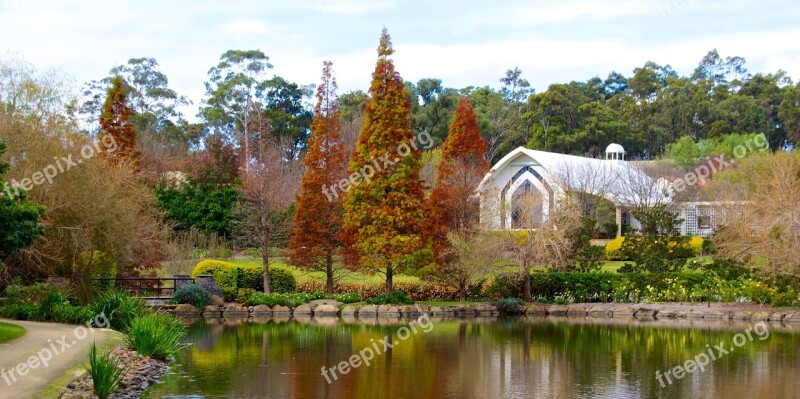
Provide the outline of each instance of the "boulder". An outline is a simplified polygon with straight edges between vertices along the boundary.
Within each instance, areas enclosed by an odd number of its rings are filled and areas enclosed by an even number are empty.
[[[591,317],[600,318],[609,318],[613,316],[611,309],[600,307],[590,307],[587,311],[587,316]]]
[[[543,304],[534,303],[536,304],[529,304],[523,309],[523,313],[527,315],[536,316],[543,316],[547,314],[547,307]]]
[[[774,313],[770,311],[763,310],[761,311],[756,311],[752,313],[752,320],[757,321],[759,321],[780,320],[780,316],[776,317]]]
[[[359,308],[356,306],[346,306],[342,309],[341,313],[342,317],[354,317],[358,314]]]
[[[370,317],[377,317],[378,310],[378,306],[374,305],[367,305],[360,308],[359,308],[358,312],[358,316],[359,318]]]
[[[223,313],[223,317],[245,317],[249,315],[249,310],[245,307],[239,305],[233,304],[225,307]]]
[[[452,307],[434,306],[430,306],[429,309],[430,315],[434,316],[445,317],[450,317],[454,316],[454,309],[456,309]]]
[[[751,320],[753,316],[754,312],[752,311],[745,310],[741,310],[739,311],[735,311],[731,313],[731,319],[735,320],[744,321]]]
[[[200,316],[200,310],[194,306],[190,304],[179,304],[174,310],[174,314],[181,316]]]
[[[473,308],[476,316],[495,316],[499,315],[499,312],[495,306],[488,303],[477,303],[473,305]]]
[[[221,297],[217,295],[211,295],[211,305],[219,306],[223,306],[224,304],[224,299]]]
[[[658,312],[658,310],[650,308],[638,308],[633,316],[638,319],[650,319],[655,318]]]
[[[661,319],[666,319],[677,318],[677,312],[673,310],[667,310],[660,310],[658,313],[658,318]]]
[[[327,317],[333,316],[337,316],[339,312],[338,308],[334,306],[326,304],[322,304],[317,306],[314,310],[314,316]]]
[[[202,315],[205,318],[218,318],[222,316],[222,310],[219,306],[211,305],[207,305],[204,309]]]
[[[612,317],[617,318],[630,317],[634,317],[635,314],[637,309],[630,307],[625,306],[621,307],[615,308],[612,311]]]
[[[274,305],[272,308],[272,314],[275,316],[287,316],[292,314],[292,310],[288,307],[279,305]]]
[[[718,310],[709,310],[704,312],[704,314],[703,318],[709,320],[728,320],[732,317],[731,316],[730,312]]]
[[[293,309],[293,314],[295,317],[300,316],[308,316],[312,315],[314,311],[313,307],[309,304],[305,303],[307,304],[302,304]]]
[[[570,317],[583,317],[587,316],[587,309],[585,305],[578,305],[572,304],[574,305],[568,305],[567,308],[567,316]]]
[[[266,305],[261,304],[263,305],[258,305],[254,306],[250,309],[253,317],[264,317],[269,316],[272,314],[272,310]]]
[[[791,312],[787,314],[786,314],[782,320],[785,323],[800,323],[800,312]]]
[[[420,315],[420,313],[416,305],[406,305],[400,307],[400,311],[403,317],[416,317]]]
[[[688,309],[690,310],[686,311],[685,318],[690,319],[699,319],[704,318],[705,314],[705,312],[696,310],[694,309]]]
[[[379,305],[377,312],[379,317],[394,318],[399,318],[401,315],[401,307],[394,305]]]
[[[551,316],[567,316],[567,313],[569,309],[564,305],[555,304],[550,306],[549,306],[547,310],[547,314]]]
[[[412,305],[417,315],[430,314],[430,306],[426,305]]]

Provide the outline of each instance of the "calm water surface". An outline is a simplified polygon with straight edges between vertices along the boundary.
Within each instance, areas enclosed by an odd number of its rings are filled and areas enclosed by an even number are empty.
[[[743,398],[753,399],[800,398],[800,332],[779,324],[766,324],[767,329],[753,330],[754,323],[671,321],[638,322],[634,321],[550,318],[520,318],[480,320],[432,320],[408,329],[409,320],[361,322],[329,318],[321,319],[270,319],[257,322],[229,321],[199,321],[191,326],[187,342],[191,344],[178,358],[169,375],[146,393],[145,398],[532,398]],[[328,383],[320,369],[333,367],[367,348],[385,349],[378,343],[389,335],[396,345],[353,370]],[[703,353],[720,354],[714,346],[735,350],[688,375],[662,386],[655,377],[657,369],[663,373]]]

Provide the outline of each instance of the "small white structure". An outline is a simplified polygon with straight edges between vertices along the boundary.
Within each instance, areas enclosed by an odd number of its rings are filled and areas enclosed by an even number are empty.
[[[605,160],[535,150],[519,147],[508,154],[493,166],[477,188],[481,206],[481,225],[488,230],[500,230],[522,228],[534,228],[548,217],[551,209],[560,201],[569,196],[586,195],[606,199],[615,206],[618,237],[623,222],[637,227],[638,222],[627,214],[626,209],[659,205],[670,202],[663,185],[626,161],[624,148],[618,144],[612,144],[607,147]],[[533,195],[537,197],[537,209],[533,213],[532,220],[519,220],[519,202],[524,195]]]

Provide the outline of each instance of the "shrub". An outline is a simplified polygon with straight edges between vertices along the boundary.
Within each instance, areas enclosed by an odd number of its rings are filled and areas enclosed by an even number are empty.
[[[202,286],[198,284],[188,284],[181,286],[171,299],[171,304],[191,304],[199,309],[203,309],[206,306],[211,303],[211,294]]]
[[[125,339],[126,344],[141,355],[148,356],[163,360],[175,354],[183,347],[180,343],[180,341],[186,332],[185,328],[175,316],[155,313],[150,313],[136,318],[132,320],[128,329]]]
[[[148,311],[144,303],[140,298],[131,296],[119,291],[112,290],[103,293],[96,298],[90,306],[92,313],[96,315],[103,314],[108,318],[111,328],[118,331],[125,332],[129,325],[131,320],[144,314]]]
[[[608,273],[570,273],[553,272],[549,273],[532,273],[531,278],[531,293],[533,297],[551,300],[562,298],[570,302],[608,302],[613,296],[614,281],[619,275]]]
[[[265,305],[271,308],[276,305],[285,306],[289,306],[290,302],[289,298],[287,296],[280,294],[265,294],[262,292],[256,292],[251,295],[247,301],[247,304],[251,306],[261,305]]]
[[[257,292],[253,289],[247,288],[239,288],[237,294],[236,301],[240,303],[241,304],[247,304],[252,296]]]
[[[238,275],[238,283],[237,288],[242,289],[242,288],[251,289],[258,291],[263,291],[263,267],[259,266],[238,266],[239,270]],[[273,275],[272,272],[276,269],[272,269],[270,276],[272,279]],[[274,285],[271,280],[271,289]]]
[[[485,290],[483,295],[488,298],[493,298],[495,299],[513,297],[523,297],[523,283],[517,275],[505,275],[503,276],[499,276],[494,279]]]
[[[414,302],[405,292],[401,291],[395,291],[389,295],[381,295],[371,298],[366,301],[367,304],[380,305],[390,304],[405,305],[410,305],[414,303]]]
[[[504,298],[491,302],[498,310],[502,314],[506,314],[513,315],[521,313],[522,305],[523,301],[521,299],[513,297],[508,298]]]
[[[774,307],[780,307],[797,306],[798,300],[796,294],[792,292],[785,292],[783,293],[778,293],[774,295],[772,301],[771,305]]]
[[[205,260],[198,263],[193,270],[191,275],[195,280],[198,275],[213,275],[217,284],[221,289],[224,287],[230,287],[237,288],[239,268],[234,264],[229,262],[217,260]]]
[[[276,293],[291,293],[297,291],[297,285],[296,280],[290,271],[279,268],[272,268],[270,271],[270,291]]]
[[[117,262],[103,251],[95,250],[94,251],[82,253],[80,257],[80,264],[84,267],[89,267],[91,271],[91,279],[112,279],[117,277]],[[114,280],[108,280],[104,281],[93,281],[92,285],[95,290],[100,291],[112,289],[114,284]]]
[[[605,248],[606,256],[607,260],[625,260],[622,255],[620,251],[622,247],[624,241],[624,237],[619,237],[607,243]]]
[[[91,344],[89,358],[89,363],[87,370],[91,377],[93,382],[93,392],[101,399],[108,398],[115,390],[126,374],[126,369],[118,364],[118,362],[112,359],[109,352],[98,353],[95,343]]]
[[[690,238],[688,244],[690,249],[693,251],[694,255],[698,256],[702,254],[703,254],[705,240],[702,237],[696,236]]]
[[[333,299],[339,302],[346,304],[359,302],[362,300],[360,295],[356,293],[347,293],[345,294],[337,294],[333,295],[331,299]]]

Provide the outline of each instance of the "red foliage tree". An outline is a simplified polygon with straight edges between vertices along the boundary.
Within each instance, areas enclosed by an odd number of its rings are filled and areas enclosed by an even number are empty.
[[[447,237],[447,231],[453,231],[458,233],[475,232],[479,221],[479,203],[474,191],[489,169],[485,156],[487,144],[481,137],[478,123],[469,97],[461,97],[448,136],[441,148],[441,159],[437,167],[437,182],[429,198],[433,212],[432,223],[432,230],[434,237],[434,252],[438,263],[442,263],[450,247]]]
[[[141,156],[140,152],[136,150],[136,133],[134,129],[134,125],[128,121],[133,112],[126,103],[127,96],[124,90],[124,83],[121,77],[118,76],[111,79],[112,86],[109,88],[107,97],[102,109],[99,121],[101,128],[100,133],[101,139],[106,135],[110,135],[116,144],[116,148],[112,151],[101,151],[100,155],[113,163],[126,162],[133,164],[137,164]]]
[[[330,188],[337,186],[340,180],[347,178],[347,159],[345,143],[342,139],[339,118],[339,110],[336,79],[332,76],[332,62],[325,61],[322,75],[322,83],[317,89],[317,102],[311,127],[311,135],[308,142],[308,150],[303,160],[306,170],[302,178],[294,219],[293,233],[288,246],[291,264],[314,270],[325,270],[327,276],[326,291],[332,295],[334,286],[334,256],[341,245],[340,235],[343,208],[341,196],[330,194]]]
[[[344,241],[349,261],[356,261],[359,267],[376,272],[385,272],[387,295],[393,292],[392,279],[393,274],[407,268],[418,268],[428,265],[431,253],[427,224],[427,205],[424,199],[424,184],[419,175],[421,164],[421,152],[417,147],[416,138],[411,129],[411,111],[403,80],[395,70],[390,56],[394,53],[388,33],[384,28],[378,49],[378,60],[373,75],[364,123],[360,132],[356,149],[350,161],[351,183],[341,185],[341,190],[347,192],[344,202]]]

